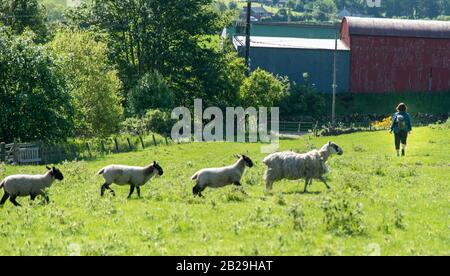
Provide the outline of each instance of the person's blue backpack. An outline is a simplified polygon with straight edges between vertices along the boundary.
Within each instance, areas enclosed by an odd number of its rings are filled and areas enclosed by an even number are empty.
[[[407,130],[407,126],[406,121],[404,116],[400,114],[397,114],[396,119],[397,124],[397,128],[401,131],[405,131]]]

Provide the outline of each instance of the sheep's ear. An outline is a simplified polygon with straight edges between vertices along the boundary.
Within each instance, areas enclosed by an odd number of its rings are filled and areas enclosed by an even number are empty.
[[[47,166],[46,167],[47,170],[51,170],[51,168]]]
[[[53,166],[52,169],[55,170],[57,169]]]
[[[157,165],[157,162],[155,161],[153,161],[153,165]]]
[[[330,142],[329,140],[329,146],[333,145],[332,144],[331,140]]]

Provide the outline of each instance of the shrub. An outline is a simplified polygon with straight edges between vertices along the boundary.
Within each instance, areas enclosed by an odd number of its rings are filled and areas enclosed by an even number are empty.
[[[338,235],[361,235],[365,233],[366,227],[363,222],[362,216],[363,214],[363,207],[361,203],[354,204],[347,199],[345,194],[340,197],[334,196],[325,198],[321,204],[321,208],[325,214],[324,220],[328,231],[332,232]]]
[[[297,115],[306,116],[318,117],[326,113],[325,96],[322,94],[318,93],[316,89],[312,86],[307,83],[306,85],[301,85],[294,83],[288,86],[287,87],[287,94],[282,100],[280,106],[282,117],[288,119],[300,119]]]
[[[130,117],[121,123],[121,128],[122,132],[128,133],[139,134],[146,132],[146,127],[143,120],[139,118],[134,117]]]
[[[256,107],[260,106],[269,107],[276,106],[279,102],[286,94],[286,87],[284,82],[270,73],[258,68],[246,79],[241,87],[240,94],[241,98],[241,102],[247,107],[251,106]]]
[[[392,123],[392,116],[390,116],[383,119],[384,120],[376,121],[371,123],[371,126],[376,129],[389,129],[391,127]]]
[[[299,231],[303,231],[305,228],[305,221],[304,219],[305,215],[303,211],[297,206],[293,206],[289,211],[289,215],[292,217],[293,221],[293,226],[294,230]]]
[[[171,119],[170,112],[161,110],[159,109],[153,109],[155,110],[150,110],[144,115],[143,120],[146,130],[149,131],[164,135],[166,135],[170,133],[173,126],[175,122]]]

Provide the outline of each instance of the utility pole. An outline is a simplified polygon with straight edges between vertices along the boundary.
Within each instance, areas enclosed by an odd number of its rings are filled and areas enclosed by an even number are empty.
[[[332,125],[335,126],[336,124],[336,93],[337,83],[336,85],[337,79],[336,71],[337,63],[337,58],[338,42],[338,38],[336,34],[335,45],[334,57],[333,74],[333,89],[332,108]]]
[[[246,39],[245,48],[246,46],[245,53],[245,63],[247,67],[247,77],[250,73],[250,42],[250,38],[251,18],[251,0],[248,0],[247,3],[246,25]]]

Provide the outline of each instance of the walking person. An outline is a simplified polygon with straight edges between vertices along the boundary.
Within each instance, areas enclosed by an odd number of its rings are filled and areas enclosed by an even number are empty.
[[[405,154],[407,143],[408,135],[411,134],[412,129],[411,118],[407,111],[407,107],[405,103],[400,103],[397,108],[397,113],[394,114],[392,118],[392,125],[389,133],[394,133],[395,137],[395,147],[397,152],[397,156],[400,156],[400,145],[402,146],[401,153],[402,156],[405,156]]]

